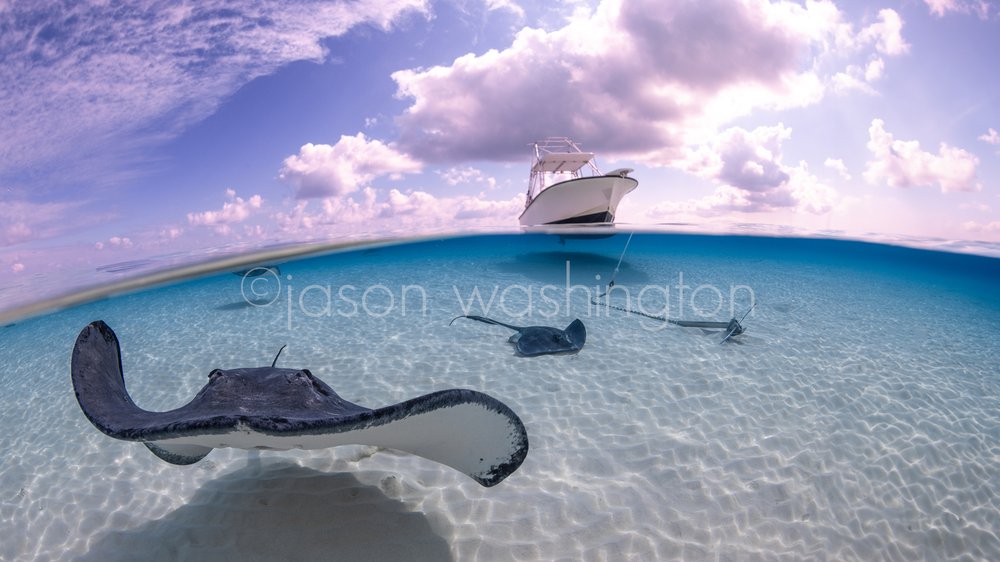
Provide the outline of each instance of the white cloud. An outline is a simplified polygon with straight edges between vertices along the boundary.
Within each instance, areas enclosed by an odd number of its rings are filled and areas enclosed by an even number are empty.
[[[409,233],[439,228],[495,226],[513,226],[524,204],[523,195],[506,200],[489,200],[481,193],[475,196],[439,197],[420,190],[402,191],[392,188],[382,197],[374,188],[368,187],[357,193],[344,196],[298,201],[290,211],[275,213],[274,222],[288,235],[320,238],[336,234],[356,233],[360,224],[369,232],[391,232],[406,228]]]
[[[825,166],[837,172],[844,180],[850,181],[852,177],[843,161],[840,159],[827,158],[824,163]]]
[[[1000,145],[1000,134],[994,128],[989,128],[986,133],[978,137],[978,140],[988,143],[992,145]]]
[[[962,224],[963,229],[970,232],[985,233],[989,233],[1000,232],[1000,221],[993,221],[986,223],[981,223],[974,221],[968,221]]]
[[[109,242],[112,246],[125,248],[129,248],[133,246],[133,244],[130,238],[126,237],[113,236],[109,238]]]
[[[988,19],[993,8],[987,0],[924,0],[928,7],[931,14],[938,17],[942,17],[949,13],[974,14],[984,20]]]
[[[885,68],[885,62],[881,57],[877,57],[870,61],[865,68],[864,78],[868,82],[872,82],[878,79],[883,75]]]
[[[902,36],[903,19],[893,9],[881,9],[878,13],[878,21],[866,27],[860,32],[859,37],[862,42],[873,41],[878,52],[892,56],[904,54],[909,51],[910,46]]]
[[[839,72],[832,76],[831,81],[834,91],[840,94],[845,94],[853,91],[857,91],[871,95],[877,95],[876,91],[863,76],[860,67],[851,64],[844,72]]]
[[[11,264],[11,271],[16,274],[21,272],[25,270],[25,265],[22,263],[18,262]]]
[[[520,19],[523,19],[525,15],[523,8],[515,2],[511,0],[485,0],[486,7],[488,11],[494,11],[503,10],[508,11],[516,16]]]
[[[227,188],[226,195],[229,200],[225,202],[220,210],[215,211],[193,212],[187,214],[188,224],[195,226],[209,226],[214,227],[216,231],[222,234],[228,234],[231,229],[231,225],[243,222],[255,212],[261,208],[263,201],[260,195],[253,195],[247,200],[237,196],[235,191]]]
[[[830,79],[835,91],[840,94],[856,91],[871,95],[877,95],[876,90],[870,85],[881,78],[885,69],[885,63],[883,57],[875,56],[863,66],[850,64],[843,72],[838,72]]]
[[[882,119],[874,119],[869,129],[870,140],[867,145],[873,157],[867,164],[864,174],[867,181],[873,184],[884,182],[890,186],[905,188],[910,187],[938,185],[943,193],[961,191],[979,191],[981,187],[976,178],[976,170],[979,163],[978,157],[964,150],[941,143],[937,154],[921,150],[919,141],[906,141],[894,139],[893,135],[885,130]]]
[[[840,44],[871,44],[890,55],[906,50],[899,32],[902,24],[891,10],[880,12],[880,21],[854,36],[832,2],[739,1],[665,2],[660,0],[603,1],[591,15],[575,19],[557,31],[522,28],[509,48],[462,56],[448,66],[394,72],[399,97],[412,100],[410,107],[397,118],[401,147],[414,156],[433,161],[480,160],[507,160],[520,157],[525,143],[554,133],[570,136],[590,149],[613,154],[657,154],[664,159],[675,155],[693,129],[715,131],[719,124],[757,108],[779,108],[807,105],[821,99],[824,87],[809,63],[817,52],[833,52]]]
[[[342,136],[335,145],[317,144],[306,144],[301,147],[299,153],[285,159],[279,177],[292,185],[298,198],[322,197],[349,194],[369,185],[376,178],[387,175],[397,179],[402,173],[417,173],[421,171],[421,163],[408,155],[398,151],[393,146],[374,139],[368,140],[362,132],[354,136]]]
[[[428,12],[426,0],[362,0],[350,2],[283,2],[275,0],[239,4],[223,0],[169,4],[140,0],[124,7],[108,2],[76,2],[62,3],[16,2],[0,14],[0,101],[0,177],[23,170],[72,169],[78,182],[81,169],[97,178],[118,167],[122,158],[140,158],[144,146],[173,136],[210,113],[241,85],[291,62],[301,60],[322,61],[327,54],[321,39],[341,35],[357,25],[372,24],[386,30],[406,13]]]
[[[178,227],[170,227],[163,229],[160,233],[161,238],[172,240],[179,238],[183,234],[184,230]]]
[[[713,215],[734,211],[745,212],[770,212],[786,208],[820,214],[829,211],[836,202],[837,192],[812,175],[804,161],[793,167],[783,164],[781,144],[791,138],[792,130],[781,124],[771,127],[758,127],[750,132],[737,126],[724,131],[711,143],[691,151],[680,165],[684,170],[722,183],[711,195],[695,200],[663,203],[650,210],[649,217],[659,217],[678,213]]]
[[[446,183],[451,186],[462,184],[485,184],[490,191],[496,187],[496,178],[486,175],[480,170],[470,166],[461,166],[459,167],[452,167],[445,170],[440,170],[437,172]]]

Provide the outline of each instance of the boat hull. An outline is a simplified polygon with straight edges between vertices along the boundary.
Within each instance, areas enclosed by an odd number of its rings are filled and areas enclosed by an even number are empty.
[[[623,197],[637,187],[638,181],[634,178],[608,175],[578,178],[556,183],[542,190],[529,204],[519,218],[520,224],[526,226],[552,224],[602,224],[613,223],[618,205]]]

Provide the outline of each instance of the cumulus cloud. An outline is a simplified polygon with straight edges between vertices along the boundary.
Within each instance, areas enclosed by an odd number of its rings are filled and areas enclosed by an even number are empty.
[[[187,214],[188,223],[193,226],[205,226],[214,227],[217,232],[224,234],[229,234],[232,225],[243,222],[262,207],[263,200],[261,196],[255,194],[247,200],[237,196],[235,190],[227,189],[226,194],[228,201],[225,202],[220,210],[199,212],[192,212]]]
[[[878,21],[866,27],[860,32],[859,37],[862,42],[869,41],[874,42],[878,52],[892,56],[904,54],[909,51],[910,46],[902,36],[903,21],[898,13],[891,9],[881,9],[878,13]]]
[[[0,116],[0,178],[27,169],[42,171],[62,166],[78,172],[82,163],[100,162],[107,168],[116,168],[106,160],[122,157],[120,146],[136,146],[170,137],[213,112],[221,101],[246,83],[294,60],[320,61],[327,55],[321,39],[339,35],[362,23],[388,29],[403,13],[427,12],[426,0],[305,1],[291,3],[271,0],[246,4],[224,0],[171,4],[142,0],[124,7],[108,2],[15,2],[0,13]]]
[[[985,142],[992,145],[1000,145],[1000,134],[994,128],[989,128],[986,133],[978,137],[978,140]]]
[[[354,192],[366,186],[376,178],[387,175],[394,179],[405,173],[419,173],[423,166],[415,159],[376,139],[369,139],[361,132],[355,136],[342,136],[335,145],[319,144],[306,144],[301,147],[299,153],[285,159],[279,177],[293,186],[298,198],[338,196]]]
[[[499,10],[507,11],[521,19],[523,19],[525,15],[524,9],[517,3],[511,0],[485,0],[486,7],[488,11],[501,11]]]
[[[583,143],[588,149],[620,154],[667,153],[685,144],[685,134],[698,124],[710,128],[759,107],[778,108],[813,103],[822,96],[822,83],[807,62],[819,51],[830,52],[845,44],[855,48],[868,44],[888,55],[906,51],[900,31],[903,23],[891,9],[879,12],[879,21],[854,34],[831,1],[805,3],[719,0],[665,3],[660,0],[603,1],[590,16],[575,19],[555,32],[526,28],[518,32],[510,48],[462,56],[448,66],[398,71],[392,75],[398,86],[398,96],[413,102],[398,119],[401,147],[418,158],[435,161],[477,160],[507,160],[520,157],[525,143],[558,132]]]
[[[25,270],[25,265],[22,263],[18,262],[11,264],[11,271],[14,273],[19,273]]]
[[[840,176],[842,178],[849,181],[852,177],[843,161],[840,159],[827,158],[824,163],[825,166],[837,172]]]
[[[766,212],[784,209],[800,210],[820,214],[830,211],[836,200],[836,192],[813,175],[803,161],[792,167],[783,162],[782,143],[791,138],[792,130],[782,124],[770,127],[759,127],[751,131],[738,127],[733,127],[723,132],[711,143],[693,150],[683,162],[682,167],[688,171],[721,183],[711,195],[695,200],[665,203],[655,207],[648,213],[653,217],[679,213],[711,215],[734,211],[747,212]]]
[[[867,144],[873,158],[867,163],[864,178],[872,184],[883,182],[890,186],[903,188],[938,185],[943,193],[962,191],[979,191],[982,185],[976,180],[976,172],[979,162],[978,157],[964,150],[941,143],[937,154],[922,150],[918,141],[905,141],[895,139],[892,134],[886,131],[884,122],[880,119],[874,119],[869,129],[870,140]]]
[[[448,185],[453,186],[463,184],[485,184],[490,189],[496,188],[496,180],[493,176],[488,176],[480,170],[470,166],[460,166],[458,167],[452,167],[445,170],[440,170],[437,172]]]

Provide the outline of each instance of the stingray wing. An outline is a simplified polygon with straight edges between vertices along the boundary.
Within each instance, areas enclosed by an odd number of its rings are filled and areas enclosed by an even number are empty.
[[[120,346],[115,332],[102,321],[95,321],[84,328],[79,335],[73,350],[71,362],[71,375],[76,397],[85,415],[100,431],[114,438],[129,440],[142,440],[144,431],[176,419],[171,412],[151,412],[141,409],[133,402],[126,389],[121,366]]]

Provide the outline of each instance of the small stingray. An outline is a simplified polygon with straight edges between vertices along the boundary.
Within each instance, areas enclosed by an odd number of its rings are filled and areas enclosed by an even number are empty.
[[[510,337],[508,341],[514,344],[518,354],[527,357],[549,354],[572,353],[579,352],[585,344],[586,338],[586,329],[581,320],[577,319],[570,323],[565,330],[543,326],[518,327],[480,316],[470,315],[463,315],[453,319],[449,325],[459,318],[467,318],[512,329],[517,332]]]
[[[737,336],[745,332],[745,328],[742,326],[742,322],[756,306],[754,303],[750,308],[743,316],[740,320],[733,318],[728,322],[710,321],[693,321],[669,319],[668,322],[683,327],[687,327],[724,329],[726,333],[725,337],[720,341],[720,344],[724,343],[734,336]]]
[[[443,390],[374,410],[347,402],[308,370],[276,368],[277,356],[271,366],[210,371],[207,385],[185,406],[166,412],[150,412],[137,407],[127,392],[122,373],[120,347],[116,334],[102,321],[96,321],[83,328],[73,349],[71,365],[72,381],[78,402],[86,417],[103,433],[117,439],[141,442],[160,459],[179,466],[198,462],[214,448],[227,447],[246,449],[316,449],[349,444],[377,446],[407,452],[457,469],[488,488],[502,481],[521,465],[528,452],[527,434],[522,422],[508,406],[484,393],[461,389]]]

